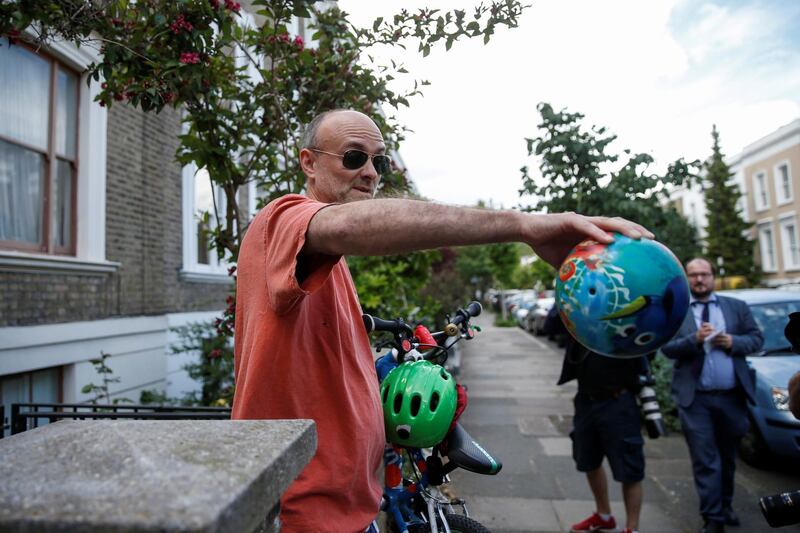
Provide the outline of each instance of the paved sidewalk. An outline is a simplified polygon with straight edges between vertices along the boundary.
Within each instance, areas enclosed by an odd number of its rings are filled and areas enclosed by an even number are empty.
[[[462,418],[463,425],[478,442],[504,462],[503,470],[496,477],[478,475],[458,470],[452,474],[455,493],[467,500],[470,513],[495,533],[540,532],[562,532],[594,510],[593,499],[584,475],[575,470],[571,454],[572,399],[576,390],[575,382],[560,387],[556,386],[564,352],[552,343],[515,328],[494,328],[492,314],[486,313],[473,322],[483,328],[474,341],[462,343],[462,367],[459,381],[469,387],[469,405]],[[640,532],[697,532],[702,525],[685,441],[679,434],[651,441],[645,436],[646,472],[643,509],[640,524]],[[739,462],[734,506],[742,520],[742,527],[727,529],[734,533],[769,531],[757,505],[759,496],[800,488],[800,475],[757,470]],[[620,485],[613,481],[607,468],[612,509],[620,527],[624,527],[624,511]],[[779,531],[800,531],[800,528],[783,528]]]

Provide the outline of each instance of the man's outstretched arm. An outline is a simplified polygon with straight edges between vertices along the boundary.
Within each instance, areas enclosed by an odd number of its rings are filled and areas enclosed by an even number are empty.
[[[608,243],[612,240],[605,232],[620,232],[632,238],[652,238],[653,234],[638,224],[619,218],[587,217],[573,213],[548,214],[531,214],[514,211],[457,207],[416,200],[392,199],[379,199],[332,205],[321,210],[313,217],[307,231],[303,254],[354,255],[389,255],[441,247],[518,241],[529,244],[540,257],[557,267],[572,247],[587,238]]]

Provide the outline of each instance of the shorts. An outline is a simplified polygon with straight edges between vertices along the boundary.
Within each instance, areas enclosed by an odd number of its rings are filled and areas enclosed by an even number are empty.
[[[639,408],[633,395],[626,391],[615,398],[611,398],[600,401],[593,401],[584,394],[579,393],[574,399],[575,411],[573,431],[569,434],[572,441],[573,458],[579,471],[586,472],[594,470],[601,466],[603,458],[607,458],[613,477],[617,482],[628,483],[640,481],[644,478],[644,459]]]

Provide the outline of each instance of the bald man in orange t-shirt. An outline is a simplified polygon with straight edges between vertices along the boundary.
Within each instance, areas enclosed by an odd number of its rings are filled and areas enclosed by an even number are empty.
[[[385,439],[378,387],[369,340],[362,323],[358,298],[343,255],[395,255],[439,247],[517,241],[527,243],[547,262],[557,266],[573,246],[586,238],[610,243],[609,232],[620,232],[634,238],[653,237],[644,227],[618,218],[586,217],[572,213],[539,215],[516,212],[455,207],[415,200],[373,198],[382,174],[390,169],[385,143],[376,124],[367,116],[352,110],[333,110],[317,116],[307,127],[299,156],[307,182],[306,195],[288,195],[269,203],[253,220],[242,243],[238,264],[235,336],[235,389],[233,419],[314,419],[319,436],[316,455],[282,497],[280,518],[283,532],[364,532],[378,513],[382,490],[378,475]]]

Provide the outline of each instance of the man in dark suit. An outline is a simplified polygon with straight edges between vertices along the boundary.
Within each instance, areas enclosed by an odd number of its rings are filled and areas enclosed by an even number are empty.
[[[736,450],[748,427],[746,400],[754,401],[754,388],[744,356],[760,349],[763,343],[763,336],[753,318],[748,306],[743,302],[714,293],[714,267],[707,259],[695,258],[685,265],[691,293],[691,308],[676,336],[661,348],[663,354],[674,361],[672,391],[678,405],[679,416],[691,456],[696,489],[700,500],[700,512],[705,522],[702,532],[714,533],[724,531],[724,525],[739,525],[739,520],[731,506],[733,497]]]

